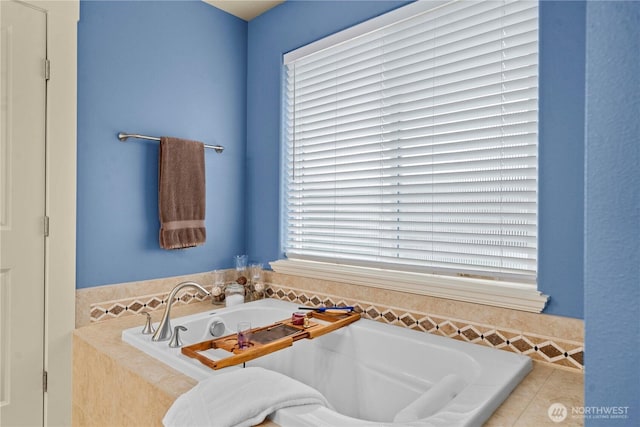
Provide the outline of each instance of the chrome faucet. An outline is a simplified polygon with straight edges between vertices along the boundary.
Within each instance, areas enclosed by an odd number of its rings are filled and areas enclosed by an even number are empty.
[[[174,287],[169,295],[166,308],[157,329],[152,337],[152,341],[164,341],[169,340],[172,334],[172,330],[170,320],[170,312],[175,295],[181,290],[186,287],[193,287],[197,289],[206,296],[212,295],[203,287],[195,282],[187,281],[178,284]]]

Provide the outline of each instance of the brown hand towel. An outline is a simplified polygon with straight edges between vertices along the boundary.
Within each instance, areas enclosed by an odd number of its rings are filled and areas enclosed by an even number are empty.
[[[176,249],[197,246],[202,244],[206,241],[205,216],[205,179],[204,146],[201,142],[168,137],[162,137],[160,142],[159,159],[159,190],[160,246],[165,249]]]

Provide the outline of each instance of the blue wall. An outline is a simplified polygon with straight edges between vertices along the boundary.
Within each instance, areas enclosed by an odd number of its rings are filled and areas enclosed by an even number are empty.
[[[586,426],[608,425],[640,426],[640,371],[638,367],[638,352],[640,345],[640,216],[640,2],[589,2],[587,9],[587,60],[586,75],[587,89],[585,243],[585,289],[586,361],[585,406],[606,407],[629,407],[626,419],[586,419]]]
[[[192,273],[231,266],[232,256],[244,250],[244,173],[246,138],[246,68],[247,23],[200,1],[150,1],[144,2],[82,1],[78,31],[78,119],[77,288]],[[119,131],[159,136],[166,135],[182,137],[226,146],[222,155],[206,149],[207,198],[206,213],[207,243],[201,247],[174,251],[161,250],[158,243],[157,172],[158,143],[135,140],[122,143],[115,138]]]
[[[280,258],[280,155],[281,61],[284,53],[405,4],[405,1],[288,1],[248,23],[198,1],[82,2],[79,28],[78,203],[78,288],[183,274],[229,267],[233,254],[245,252],[253,259],[267,262]],[[540,9],[540,232],[539,289],[552,296],[545,312],[579,318],[583,317],[583,209],[585,2],[542,2]],[[133,141],[122,144],[114,136],[120,130],[153,135],[172,135],[226,145],[222,156],[207,150],[207,245],[180,251],[164,251],[157,246],[157,144]]]
[[[585,7],[583,2],[545,2],[540,5],[540,83],[540,139],[539,288],[551,297],[545,312],[579,318],[583,316],[583,196]],[[247,241],[246,249],[250,256],[266,262],[280,258],[279,206],[274,202],[280,198],[280,142],[281,72],[282,54],[400,6],[407,2],[389,1],[350,1],[334,2],[312,1],[288,1],[282,5],[251,21],[248,30],[247,188],[249,211],[246,219]]]
[[[585,3],[578,1],[541,1],[539,12],[540,25],[539,104],[539,244],[538,289],[551,297],[544,313],[583,318],[583,272],[584,224],[583,220],[584,190],[584,157],[585,59]]]

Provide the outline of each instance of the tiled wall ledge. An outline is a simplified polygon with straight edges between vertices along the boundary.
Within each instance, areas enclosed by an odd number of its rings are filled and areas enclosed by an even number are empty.
[[[584,326],[582,320],[520,311],[386,290],[356,285],[352,285],[268,272],[265,277],[268,283],[267,294],[272,297],[306,305],[352,305],[367,318],[400,326],[526,355],[535,360],[570,369],[582,371],[584,367]]]
[[[584,370],[584,326],[582,320],[520,311],[368,287],[307,278],[270,272],[264,272],[268,296],[293,302],[303,305],[352,305],[367,318],[404,327],[526,355],[533,359],[559,367],[580,371]],[[193,280],[209,288],[212,284],[212,275],[208,273],[190,275],[77,290],[76,313],[76,326],[164,308],[170,290],[181,281]],[[203,300],[194,289],[188,289],[179,296],[179,305]],[[228,270],[228,279],[232,280],[235,274],[234,270]]]
[[[76,291],[76,328],[100,321],[162,309],[166,306],[166,301],[171,290],[179,283],[186,281],[194,281],[204,286],[208,289],[213,285],[213,278],[210,272],[188,275],[109,285],[80,289]],[[202,301],[203,297],[193,288],[188,288],[177,296],[179,300],[178,304],[188,304],[194,302]],[[228,270],[228,280],[232,280],[233,270]]]

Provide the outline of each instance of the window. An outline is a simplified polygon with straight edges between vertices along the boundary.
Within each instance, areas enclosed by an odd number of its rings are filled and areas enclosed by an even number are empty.
[[[485,293],[490,304],[496,287],[501,294],[519,293],[535,300],[527,310],[540,311],[547,299],[536,290],[537,248],[538,9],[535,1],[455,1],[451,2],[417,2],[285,55],[285,149],[284,252],[297,269],[332,271],[340,278],[353,274],[369,285],[372,278],[388,275],[387,281],[406,273],[416,284],[409,290],[441,296],[441,288],[464,288],[474,295],[457,298],[477,301]],[[286,262],[278,262],[273,268],[281,271]],[[437,291],[428,291],[429,283],[436,283]]]

